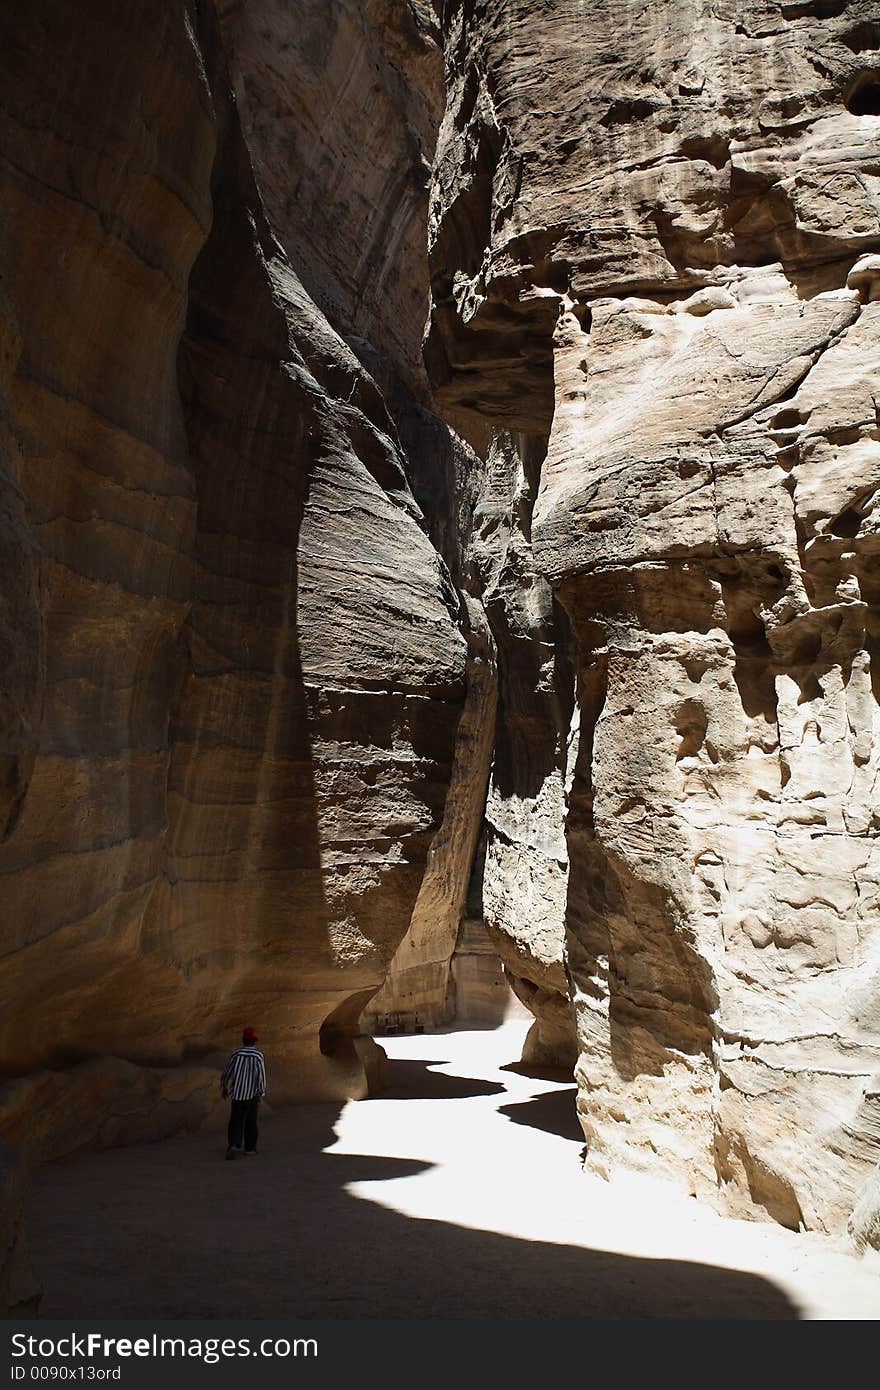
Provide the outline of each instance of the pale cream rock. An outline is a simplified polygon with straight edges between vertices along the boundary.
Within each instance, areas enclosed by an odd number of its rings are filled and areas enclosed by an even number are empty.
[[[592,1166],[637,1165],[676,1175],[688,1189],[787,1224],[843,1232],[857,1201],[859,1239],[877,1239],[865,1187],[879,1156],[876,1117],[880,777],[877,380],[880,346],[875,315],[880,212],[877,34],[869,4],[826,7],[663,0],[647,19],[629,3],[587,9],[571,0],[490,0],[478,10],[455,0],[443,9],[448,98],[431,197],[432,305],[426,359],[448,407],[548,439],[530,526],[531,556],[571,620],[581,729],[568,799],[552,811],[567,840],[564,963],[577,1019],[579,1106]],[[532,903],[515,945],[524,959],[549,937]]]

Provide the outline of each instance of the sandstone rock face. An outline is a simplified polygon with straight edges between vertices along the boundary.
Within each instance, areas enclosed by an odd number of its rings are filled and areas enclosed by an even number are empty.
[[[22,1077],[102,1053],[152,1012],[149,977],[125,989],[122,976],[140,957],[138,941],[149,896],[160,875],[166,819],[167,735],[177,640],[186,617],[185,555],[193,532],[196,506],[177,382],[177,347],[185,322],[187,278],[210,224],[210,179],[215,143],[203,69],[182,11],[135,5],[123,21],[112,6],[93,6],[88,36],[81,18],[62,5],[38,4],[0,20],[5,67],[3,123],[4,278],[17,345],[7,392],[5,515],[18,555],[3,627],[15,630],[19,661],[4,670],[4,755],[14,802],[2,851],[4,941],[2,962],[3,1064],[7,1075]]]
[[[877,1158],[878,978],[878,530],[877,297],[880,236],[880,39],[871,5],[661,3],[647,16],[628,3],[586,7],[569,0],[450,0],[442,7],[449,97],[432,189],[432,310],[427,361],[447,406],[548,440],[530,531],[533,562],[567,613],[572,631],[581,730],[564,825],[569,853],[564,949],[577,1018],[579,1107],[593,1165],[635,1163],[677,1174],[695,1190],[794,1226],[842,1230]]]
[[[864,1252],[870,1247],[880,1250],[880,1167],[877,1167],[859,1194],[848,1224],[848,1231],[857,1250]]]
[[[466,700],[459,723],[443,822],[429,849],[424,874],[407,932],[389,965],[384,987],[369,1002],[366,1018],[376,1024],[386,1015],[402,1014],[423,1026],[441,1026],[457,1016],[450,969],[463,914],[471,868],[482,819],[495,725],[497,682],[494,646],[482,608],[472,599],[465,598],[469,620]]]
[[[471,456],[432,415],[416,351],[424,314],[425,173],[439,92],[439,54],[424,5],[274,5],[89,3],[87,15],[52,0],[40,1],[0,20],[0,49],[5,57],[3,278],[10,301],[4,321],[0,562],[3,568],[0,823],[4,891],[2,1132],[39,1155],[153,1135],[200,1121],[211,1101],[211,1067],[251,1021],[271,1058],[274,1099],[362,1094],[376,1054],[357,1023],[363,1005],[381,984],[420,897],[428,854],[440,826],[455,850],[435,854],[434,898],[464,896],[480,796],[462,792],[463,824],[453,830],[444,819],[465,696],[468,643],[475,630],[409,482],[433,476],[425,451],[442,435],[449,469],[467,470]],[[394,387],[385,396],[363,361],[374,358]],[[275,59],[293,35],[297,46],[279,75]],[[367,262],[353,264],[351,247],[361,239]],[[375,89],[370,54],[382,53]]]
[[[462,920],[451,965],[455,1008],[454,1020],[457,1029],[491,1029],[512,1018],[527,1018],[528,1012],[511,989],[509,978],[487,933],[483,919],[464,916]]]
[[[269,219],[311,297],[330,321],[390,359],[412,393],[426,405],[429,394],[420,348],[427,305],[426,197],[443,98],[442,50],[433,9],[425,0],[298,0],[294,6],[282,0],[223,0],[219,7],[231,54],[231,76],[245,136]]]
[[[647,14],[626,0],[440,0],[145,0],[127,6],[36,0],[0,17],[4,226],[0,252],[0,873],[3,881],[1,1134],[39,1157],[200,1123],[215,1102],[216,1062],[246,1020],[260,1027],[276,1100],[362,1095],[382,1060],[360,1020],[399,1010],[448,1023],[458,991],[489,1016],[498,978],[483,969],[482,921],[517,996],[535,1015],[526,1061],[576,1064],[589,1163],[657,1168],[738,1210],[877,1243],[880,1041],[879,567],[880,33],[869,2],[663,0]],[[7,1251],[16,1244],[17,1160],[12,1160]]]
[[[345,335],[348,345],[379,387],[405,453],[406,477],[421,511],[428,534],[457,589],[457,621],[467,644],[466,702],[454,712],[459,720],[441,828],[431,844],[406,936],[387,968],[385,987],[369,1002],[364,1022],[371,1027],[385,1012],[402,1012],[427,1024],[450,1019],[449,972],[482,811],[492,745],[495,693],[494,654],[481,609],[467,596],[462,567],[470,536],[471,493],[479,482],[480,461],[430,409],[431,398],[421,354],[422,329],[427,308],[426,198],[443,94],[442,53],[432,7],[400,0],[371,0],[365,4],[305,0],[295,6],[266,0],[258,4],[226,6],[222,12],[238,109],[268,218],[314,302]],[[366,635],[367,660],[380,670],[386,660],[382,638]],[[382,564],[406,573],[408,559],[384,554]],[[318,610],[329,601],[325,585],[314,588]],[[413,690],[424,680],[418,659],[411,672]],[[307,341],[315,343],[319,335],[306,324]],[[364,810],[371,821],[377,808]]]
[[[458,791],[459,777],[455,771],[446,810],[453,834],[462,839],[462,827],[474,826],[457,854],[445,830],[436,840],[411,927],[391,966],[385,988],[370,1001],[369,1014],[380,1030],[389,1015],[404,1024],[438,1025],[469,1010],[454,985],[476,967],[453,957],[460,922],[484,923],[511,988],[536,1019],[525,1048],[525,1060],[533,1064],[573,1065],[577,1054],[572,1010],[562,957],[567,879],[567,856],[563,824],[566,768],[573,765],[571,738],[574,675],[567,657],[567,625],[547,582],[536,570],[531,551],[531,520],[544,448],[541,439],[498,431],[490,443],[468,527],[459,529],[460,566],[471,612],[478,614],[497,665],[497,701],[494,669],[469,680],[468,707],[460,725],[456,768],[464,771],[463,793]],[[474,858],[476,822],[459,809],[463,794],[485,800],[485,837],[474,901],[463,904],[467,877],[460,869]],[[451,870],[441,870],[439,900],[435,888],[438,868],[447,861],[447,845],[452,851]],[[473,766],[484,769],[479,786],[474,785]],[[450,894],[443,880],[459,885],[458,896]]]
[[[568,865],[564,833],[564,800],[568,767],[573,765],[572,725],[574,682],[568,655],[567,625],[548,584],[536,568],[531,546],[532,514],[544,450],[540,439],[497,431],[488,454],[484,486],[475,511],[471,561],[499,653],[499,701],[492,772],[486,807],[486,852],[482,883],[482,916],[515,994],[536,1018],[524,1048],[523,1060],[532,1064],[573,1065],[577,1055],[569,990],[562,962]]]

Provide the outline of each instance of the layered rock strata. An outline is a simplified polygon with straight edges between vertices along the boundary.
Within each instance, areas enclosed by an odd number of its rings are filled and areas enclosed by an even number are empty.
[[[225,4],[222,13],[238,110],[268,218],[314,302],[337,328],[381,392],[405,455],[406,475],[429,536],[458,592],[458,624],[467,644],[466,697],[457,730],[442,825],[432,843],[404,940],[387,966],[384,987],[368,1002],[362,1023],[369,1030],[388,1011],[437,1025],[450,1019],[449,972],[482,811],[492,747],[495,700],[494,652],[480,607],[469,595],[464,569],[481,460],[434,412],[420,347],[427,306],[426,194],[443,99],[442,53],[433,8],[419,0],[371,0],[366,4],[326,4],[326,0],[303,0],[294,7],[271,0],[256,4]],[[381,647],[370,654],[381,668]]]
[[[469,618],[408,481],[431,473],[417,451],[439,431],[415,357],[424,309],[425,166],[439,89],[419,74],[439,61],[428,12],[421,5],[332,5],[336,39],[326,29],[326,7],[188,3],[71,6],[43,0],[0,20],[7,71],[3,114],[6,320],[0,557],[7,577],[0,629],[4,657],[1,875],[4,886],[2,1132],[38,1155],[156,1135],[200,1120],[215,1099],[214,1061],[246,1021],[256,1023],[272,1061],[275,1099],[362,1094],[376,1054],[357,1021],[406,932],[444,815],[465,696]],[[322,100],[338,111],[329,146],[285,144],[306,108],[325,131]],[[301,46],[281,74],[292,123],[278,117],[277,53],[294,32]],[[372,353],[399,385],[393,402],[362,363]],[[336,239],[316,234],[316,208],[346,231]],[[362,235],[368,261],[352,270],[346,245]],[[398,133],[407,153],[383,145],[386,127]],[[365,54],[384,53],[379,80]]]
[[[531,534],[533,559],[568,615],[574,639],[580,736],[565,824],[569,861],[564,952],[577,1016],[579,1108],[593,1166],[635,1163],[678,1176],[694,1190],[795,1226],[842,1230],[877,1157],[878,771],[877,649],[878,342],[880,37],[870,5],[705,5],[668,0],[646,15],[627,3],[585,7],[563,0],[450,0],[442,6],[449,96],[432,191],[432,316],[427,361],[448,408],[547,439]]]

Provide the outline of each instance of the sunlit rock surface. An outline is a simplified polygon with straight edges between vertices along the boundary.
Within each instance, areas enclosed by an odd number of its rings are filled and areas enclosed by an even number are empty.
[[[426,359],[447,408],[545,437],[548,446],[532,516],[531,555],[570,619],[581,730],[567,809],[552,814],[569,847],[564,953],[577,1015],[579,1107],[592,1165],[607,1171],[620,1161],[673,1172],[698,1193],[721,1191],[733,1210],[769,1215],[788,1225],[843,1230],[878,1155],[878,891],[877,547],[880,452],[876,398],[880,221],[880,37],[871,5],[660,3],[649,15],[627,3],[588,7],[563,0],[450,1],[442,7],[449,96],[431,196],[432,312]]]

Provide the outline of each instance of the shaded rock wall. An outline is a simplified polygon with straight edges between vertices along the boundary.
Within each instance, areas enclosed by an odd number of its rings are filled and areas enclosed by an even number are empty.
[[[178,640],[187,612],[186,557],[194,531],[196,504],[177,380],[177,349],[185,323],[188,277],[211,223],[210,180],[216,140],[204,68],[183,9],[132,6],[124,22],[111,6],[91,5],[88,25],[62,3],[4,12],[3,200],[5,208],[2,269],[18,351],[6,398],[7,488],[39,581],[24,588],[37,596],[36,620],[24,605],[14,610],[25,679],[13,681],[12,699],[30,693],[13,726],[13,752],[28,729],[31,757],[18,759],[17,815],[0,853],[4,888],[4,941],[0,977],[4,1071],[16,1078],[108,1051],[150,1011],[148,980],[125,983],[126,968],[140,957],[138,942],[147,903],[160,874],[165,834],[169,707],[176,679]],[[15,1133],[16,1106],[4,1131]],[[33,682],[33,657],[44,681]]]
[[[429,849],[425,871],[407,932],[389,965],[384,986],[367,1005],[366,1020],[378,1028],[386,1015],[401,1015],[424,1026],[441,1026],[456,1017],[456,1003],[450,969],[465,905],[470,873],[482,821],[495,726],[497,678],[494,646],[482,608],[472,599],[466,599],[468,618],[467,696],[459,723],[443,822]]]
[[[573,1065],[577,1055],[573,1015],[563,960],[563,944],[568,862],[564,833],[564,796],[577,738],[573,671],[568,654],[568,623],[531,556],[531,520],[546,443],[539,437],[494,430],[485,445],[485,463],[473,472],[479,479],[465,523],[458,526],[458,566],[474,623],[479,624],[478,667],[471,663],[467,709],[459,727],[459,744],[443,830],[435,842],[411,927],[391,965],[385,987],[371,1001],[367,1015],[380,1032],[388,1016],[408,1025],[436,1026],[466,1017],[467,973],[490,968],[455,956],[457,938],[483,924],[511,989],[536,1019],[525,1046],[525,1060],[533,1064]],[[484,831],[479,869],[467,905],[464,900],[481,817]],[[492,666],[484,665],[487,643]]]
[[[267,215],[309,295],[332,324],[389,360],[413,396],[430,406],[430,396],[421,353],[427,271],[426,200],[437,131],[443,108],[443,58],[433,6],[424,0],[308,0],[218,0],[230,55],[230,73],[240,117]]]
[[[455,1024],[460,1029],[492,1029],[512,1018],[526,1018],[528,1013],[510,987],[510,980],[488,935],[483,919],[464,916],[462,920],[451,965],[455,1006]]]
[[[626,3],[586,7],[569,0],[448,0],[442,7],[449,101],[441,133],[431,205],[432,314],[426,360],[447,408],[547,440],[531,533],[533,561],[570,617],[581,731],[565,822],[569,864],[564,952],[577,1016],[579,1107],[593,1166],[639,1163],[790,1225],[842,1230],[876,1159],[877,979],[877,541],[877,248],[880,243],[880,48],[871,5],[713,5],[670,0],[646,13]]]
[[[295,6],[265,0],[259,4],[224,4],[222,12],[238,109],[269,219],[311,298],[344,335],[347,344],[380,389],[406,457],[406,476],[432,542],[458,592],[457,622],[467,642],[466,699],[459,722],[442,825],[430,848],[405,939],[387,967],[386,986],[368,1003],[364,1023],[371,1028],[386,1011],[401,1011],[431,1024],[449,1020],[449,971],[480,822],[491,753],[495,702],[494,654],[480,606],[469,599],[464,571],[481,460],[434,412],[420,347],[427,306],[427,188],[443,102],[442,48],[432,6],[407,0],[371,0],[364,4],[303,0]],[[381,640],[367,643],[370,661],[381,667],[385,657]],[[424,679],[417,660],[412,673],[414,689]],[[327,601],[326,589],[317,587],[321,604]],[[307,325],[308,342],[319,336]]]
[[[425,177],[415,149],[430,136],[431,84],[416,75],[439,60],[427,11],[421,5],[332,5],[328,32],[326,7],[186,3],[72,6],[43,0],[0,21],[5,61],[3,276],[9,298],[4,355],[2,563],[10,578],[0,618],[4,650],[1,874],[4,882],[2,1132],[38,1154],[146,1137],[200,1121],[213,1102],[212,1065],[246,1020],[257,1024],[272,1061],[275,1099],[362,1094],[376,1055],[357,1022],[408,927],[446,803],[465,692],[468,621],[407,476],[433,478],[429,460],[411,460],[438,429],[414,355],[424,312]],[[335,144],[277,148],[291,131],[271,113],[283,96],[299,130],[305,108]],[[372,354],[395,384],[387,399],[361,360]],[[413,151],[407,168],[376,132],[390,128]],[[299,45],[280,78],[272,64],[294,30]],[[469,464],[446,430],[447,467]],[[345,235],[315,235],[317,208]],[[368,264],[352,267],[351,246],[369,241]],[[332,132],[319,101],[335,103],[340,119]],[[386,54],[378,83],[364,53]],[[394,236],[370,220],[394,212]]]
[[[0,1147],[0,1312],[3,1316],[36,1317],[43,1292],[32,1268],[27,1250],[23,1217],[26,1180],[23,1163],[5,1147]]]
[[[492,770],[486,808],[486,850],[482,881],[482,916],[513,991],[536,1019],[524,1047],[523,1061],[573,1066],[576,1056],[573,1017],[562,956],[569,861],[564,836],[564,803],[568,770],[573,764],[572,730],[574,678],[568,655],[567,623],[534,561],[531,544],[531,522],[544,450],[542,440],[497,430],[488,453],[484,485],[475,513],[471,563],[499,655],[499,702]]]

